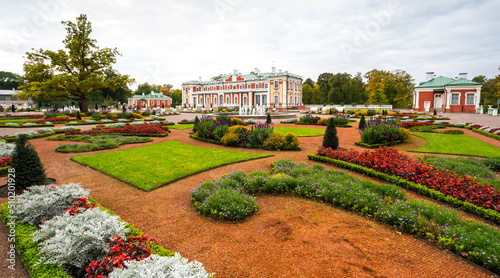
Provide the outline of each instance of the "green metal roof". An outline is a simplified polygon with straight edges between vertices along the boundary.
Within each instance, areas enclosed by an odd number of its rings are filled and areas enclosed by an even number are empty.
[[[156,94],[139,95],[135,95],[130,98],[145,99],[172,99],[169,97],[159,93],[154,93]]]
[[[469,80],[464,78],[456,79],[449,78],[447,77],[440,76],[426,82],[422,82],[415,88],[443,88],[446,86],[451,86],[470,85],[482,85],[482,84],[475,82]]]

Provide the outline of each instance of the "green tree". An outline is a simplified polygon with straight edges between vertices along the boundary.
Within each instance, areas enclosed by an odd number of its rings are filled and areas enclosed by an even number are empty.
[[[307,84],[311,87],[314,87],[315,83],[311,78],[307,78],[304,82],[303,85]]]
[[[127,84],[121,84],[114,88],[108,88],[100,90],[101,94],[105,100],[108,107],[109,103],[109,101],[110,97],[113,101],[116,101],[120,103],[128,103],[128,98],[132,96],[132,91],[128,86]],[[106,73],[106,78],[104,79],[116,78],[114,77],[119,77],[121,76],[117,71],[113,70],[108,70]]]
[[[15,185],[16,189],[24,189],[30,186],[43,184],[46,178],[45,170],[41,161],[34,147],[28,141],[28,136],[22,133],[16,140],[15,144],[16,146],[12,155],[12,160],[11,167],[16,170],[16,174]]]
[[[312,101],[314,91],[313,87],[312,87],[308,84],[303,84],[302,89],[302,100],[304,104],[313,104]]]
[[[326,148],[330,147],[330,148],[334,149],[334,150],[338,148],[339,144],[339,140],[337,135],[337,131],[335,123],[333,117],[330,117],[327,122],[327,126],[323,140],[323,142],[322,146]]]
[[[325,73],[327,72],[320,74],[316,83],[319,87],[320,96],[319,98],[319,102],[317,103],[325,103],[327,100],[328,92],[330,91],[329,80],[332,75],[333,77],[333,74],[331,73]]]
[[[3,90],[7,90],[18,89],[23,83],[23,81],[20,75],[15,73],[4,71],[0,71],[0,89]]]
[[[482,75],[480,75],[473,78],[472,81],[483,84],[483,86],[481,90],[481,103],[484,105],[493,105],[497,103],[497,99],[500,99],[500,84],[500,75],[499,75],[494,78],[490,78],[489,80],[486,76]]]
[[[50,100],[64,98],[78,102],[83,112],[88,112],[89,95],[97,91],[109,88],[113,89],[123,85],[131,84],[133,80],[127,75],[106,79],[106,71],[111,70],[116,58],[121,55],[116,48],[98,48],[95,39],[91,39],[90,35],[92,31],[91,24],[87,19],[87,15],[81,14],[77,19],[76,23],[69,21],[63,21],[62,24],[66,25],[67,34],[63,42],[66,50],[53,51],[40,49],[33,52],[27,52],[27,60],[24,65],[25,74],[22,78],[28,82],[21,87],[23,91],[15,96],[25,99],[30,97],[37,99],[44,97]]]
[[[174,107],[182,104],[182,90],[180,89],[176,89],[174,90],[173,90],[170,96],[172,99],[172,106]]]
[[[146,82],[142,84],[139,84],[137,88],[134,92],[134,94],[139,95],[144,94],[150,94],[151,92],[160,93],[160,88],[163,86],[154,84],[148,84],[150,83]]]
[[[364,130],[366,127],[366,122],[364,114],[363,116],[362,114],[358,127],[359,130]]]

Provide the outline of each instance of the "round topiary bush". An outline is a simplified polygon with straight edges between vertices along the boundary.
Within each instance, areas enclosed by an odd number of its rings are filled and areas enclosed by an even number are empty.
[[[271,150],[280,150],[284,149],[285,145],[285,138],[283,134],[279,132],[273,132],[264,142],[263,144],[266,149]]]
[[[15,185],[16,189],[25,189],[30,186],[43,184],[46,179],[46,175],[45,170],[41,161],[34,147],[28,141],[28,136],[22,133],[17,139],[15,143],[16,145],[11,157],[12,157],[11,167],[15,170]]]

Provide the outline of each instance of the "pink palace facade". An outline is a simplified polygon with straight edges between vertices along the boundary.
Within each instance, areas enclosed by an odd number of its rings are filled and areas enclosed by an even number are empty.
[[[270,108],[275,108],[280,110],[291,109],[299,109],[304,108],[302,101],[302,77],[285,71],[277,70],[273,67],[271,73],[261,73],[257,68],[249,74],[243,75],[236,70],[231,74],[224,75],[218,79],[209,81],[191,81],[182,83],[182,105],[186,107],[204,108],[216,108],[220,107],[231,108],[235,108],[245,106],[264,106]]]

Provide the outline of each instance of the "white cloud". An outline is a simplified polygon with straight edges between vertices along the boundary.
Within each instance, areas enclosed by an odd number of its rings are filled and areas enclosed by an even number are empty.
[[[122,54],[115,67],[121,74],[128,74],[139,82],[170,83],[179,88],[182,82],[199,78],[208,79],[217,74],[235,69],[247,73],[257,67],[264,71],[269,71],[273,60],[276,67],[314,79],[323,72],[364,73],[375,68],[389,70],[402,69],[412,74],[417,81],[421,81],[426,71],[434,71],[439,75],[454,77],[459,72],[468,72],[470,77],[481,74],[491,77],[497,75],[500,57],[498,50],[500,22],[496,14],[500,7],[499,1],[449,1],[442,3],[426,0],[412,2],[388,0],[383,2],[302,0],[289,1],[237,0],[186,1],[178,0],[156,1],[118,0],[98,1],[32,0],[22,2],[2,1],[3,13],[9,16],[0,22],[0,58],[3,70],[22,73],[23,54],[32,48],[61,49],[65,31],[62,20],[74,21],[80,13],[85,13],[92,23],[93,36],[101,47],[117,47]]]

